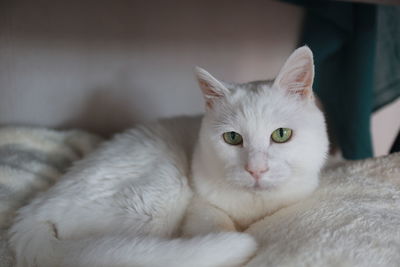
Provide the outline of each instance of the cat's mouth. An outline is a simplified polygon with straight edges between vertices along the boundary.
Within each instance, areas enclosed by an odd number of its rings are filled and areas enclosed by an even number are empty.
[[[270,191],[275,189],[281,185],[284,181],[286,179],[271,179],[263,178],[265,179],[256,180],[250,185],[246,186],[248,187],[248,189],[255,191]]]
[[[256,181],[252,187],[253,190],[260,191],[268,190],[270,188],[268,187],[264,185],[264,186],[259,183],[259,181]]]
[[[253,191],[267,191],[272,190],[274,186],[269,184],[262,183],[258,180],[251,185],[247,186],[247,188]]]

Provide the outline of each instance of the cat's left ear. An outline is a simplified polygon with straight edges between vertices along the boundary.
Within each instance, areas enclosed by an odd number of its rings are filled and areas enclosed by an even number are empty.
[[[303,46],[295,50],[286,61],[274,82],[273,86],[286,91],[291,94],[297,94],[305,98],[313,98],[312,86],[314,77],[314,70],[313,55],[311,50],[307,46]]]
[[[216,100],[220,99],[228,95],[229,91],[224,85],[205,70],[199,67],[195,67],[195,73],[200,87],[202,91],[204,98],[205,99],[207,108],[212,108],[212,107]]]

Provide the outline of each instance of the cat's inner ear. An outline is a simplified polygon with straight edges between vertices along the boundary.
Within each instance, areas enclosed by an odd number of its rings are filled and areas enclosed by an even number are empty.
[[[200,67],[196,67],[195,69],[195,73],[200,87],[202,91],[206,104],[207,108],[212,108],[212,107],[214,103],[217,99],[225,97],[229,92],[229,90],[219,81],[206,71]]]
[[[274,82],[274,87],[285,90],[290,94],[297,94],[303,97],[313,98],[312,87],[314,76],[314,70],[313,55],[311,51],[306,45],[295,50],[286,61]]]

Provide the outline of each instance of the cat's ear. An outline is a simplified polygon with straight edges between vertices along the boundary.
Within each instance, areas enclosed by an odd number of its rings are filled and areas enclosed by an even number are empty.
[[[313,55],[311,50],[307,46],[303,46],[295,50],[286,61],[274,82],[273,86],[286,91],[291,94],[297,94],[305,98],[313,98],[312,87],[314,76],[314,70]]]
[[[229,92],[229,91],[224,85],[205,70],[199,67],[195,67],[195,72],[198,82],[203,94],[206,104],[207,108],[212,108],[212,106],[215,100],[226,96]]]

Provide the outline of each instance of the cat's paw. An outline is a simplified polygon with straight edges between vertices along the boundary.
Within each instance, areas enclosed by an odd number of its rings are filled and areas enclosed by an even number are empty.
[[[217,253],[221,261],[216,266],[220,267],[231,266],[240,266],[249,260],[255,253],[257,251],[258,245],[254,238],[249,234],[234,232],[228,232],[224,233],[220,233],[216,234],[216,240],[214,249],[216,249],[211,253]],[[220,257],[223,255],[225,257]]]

